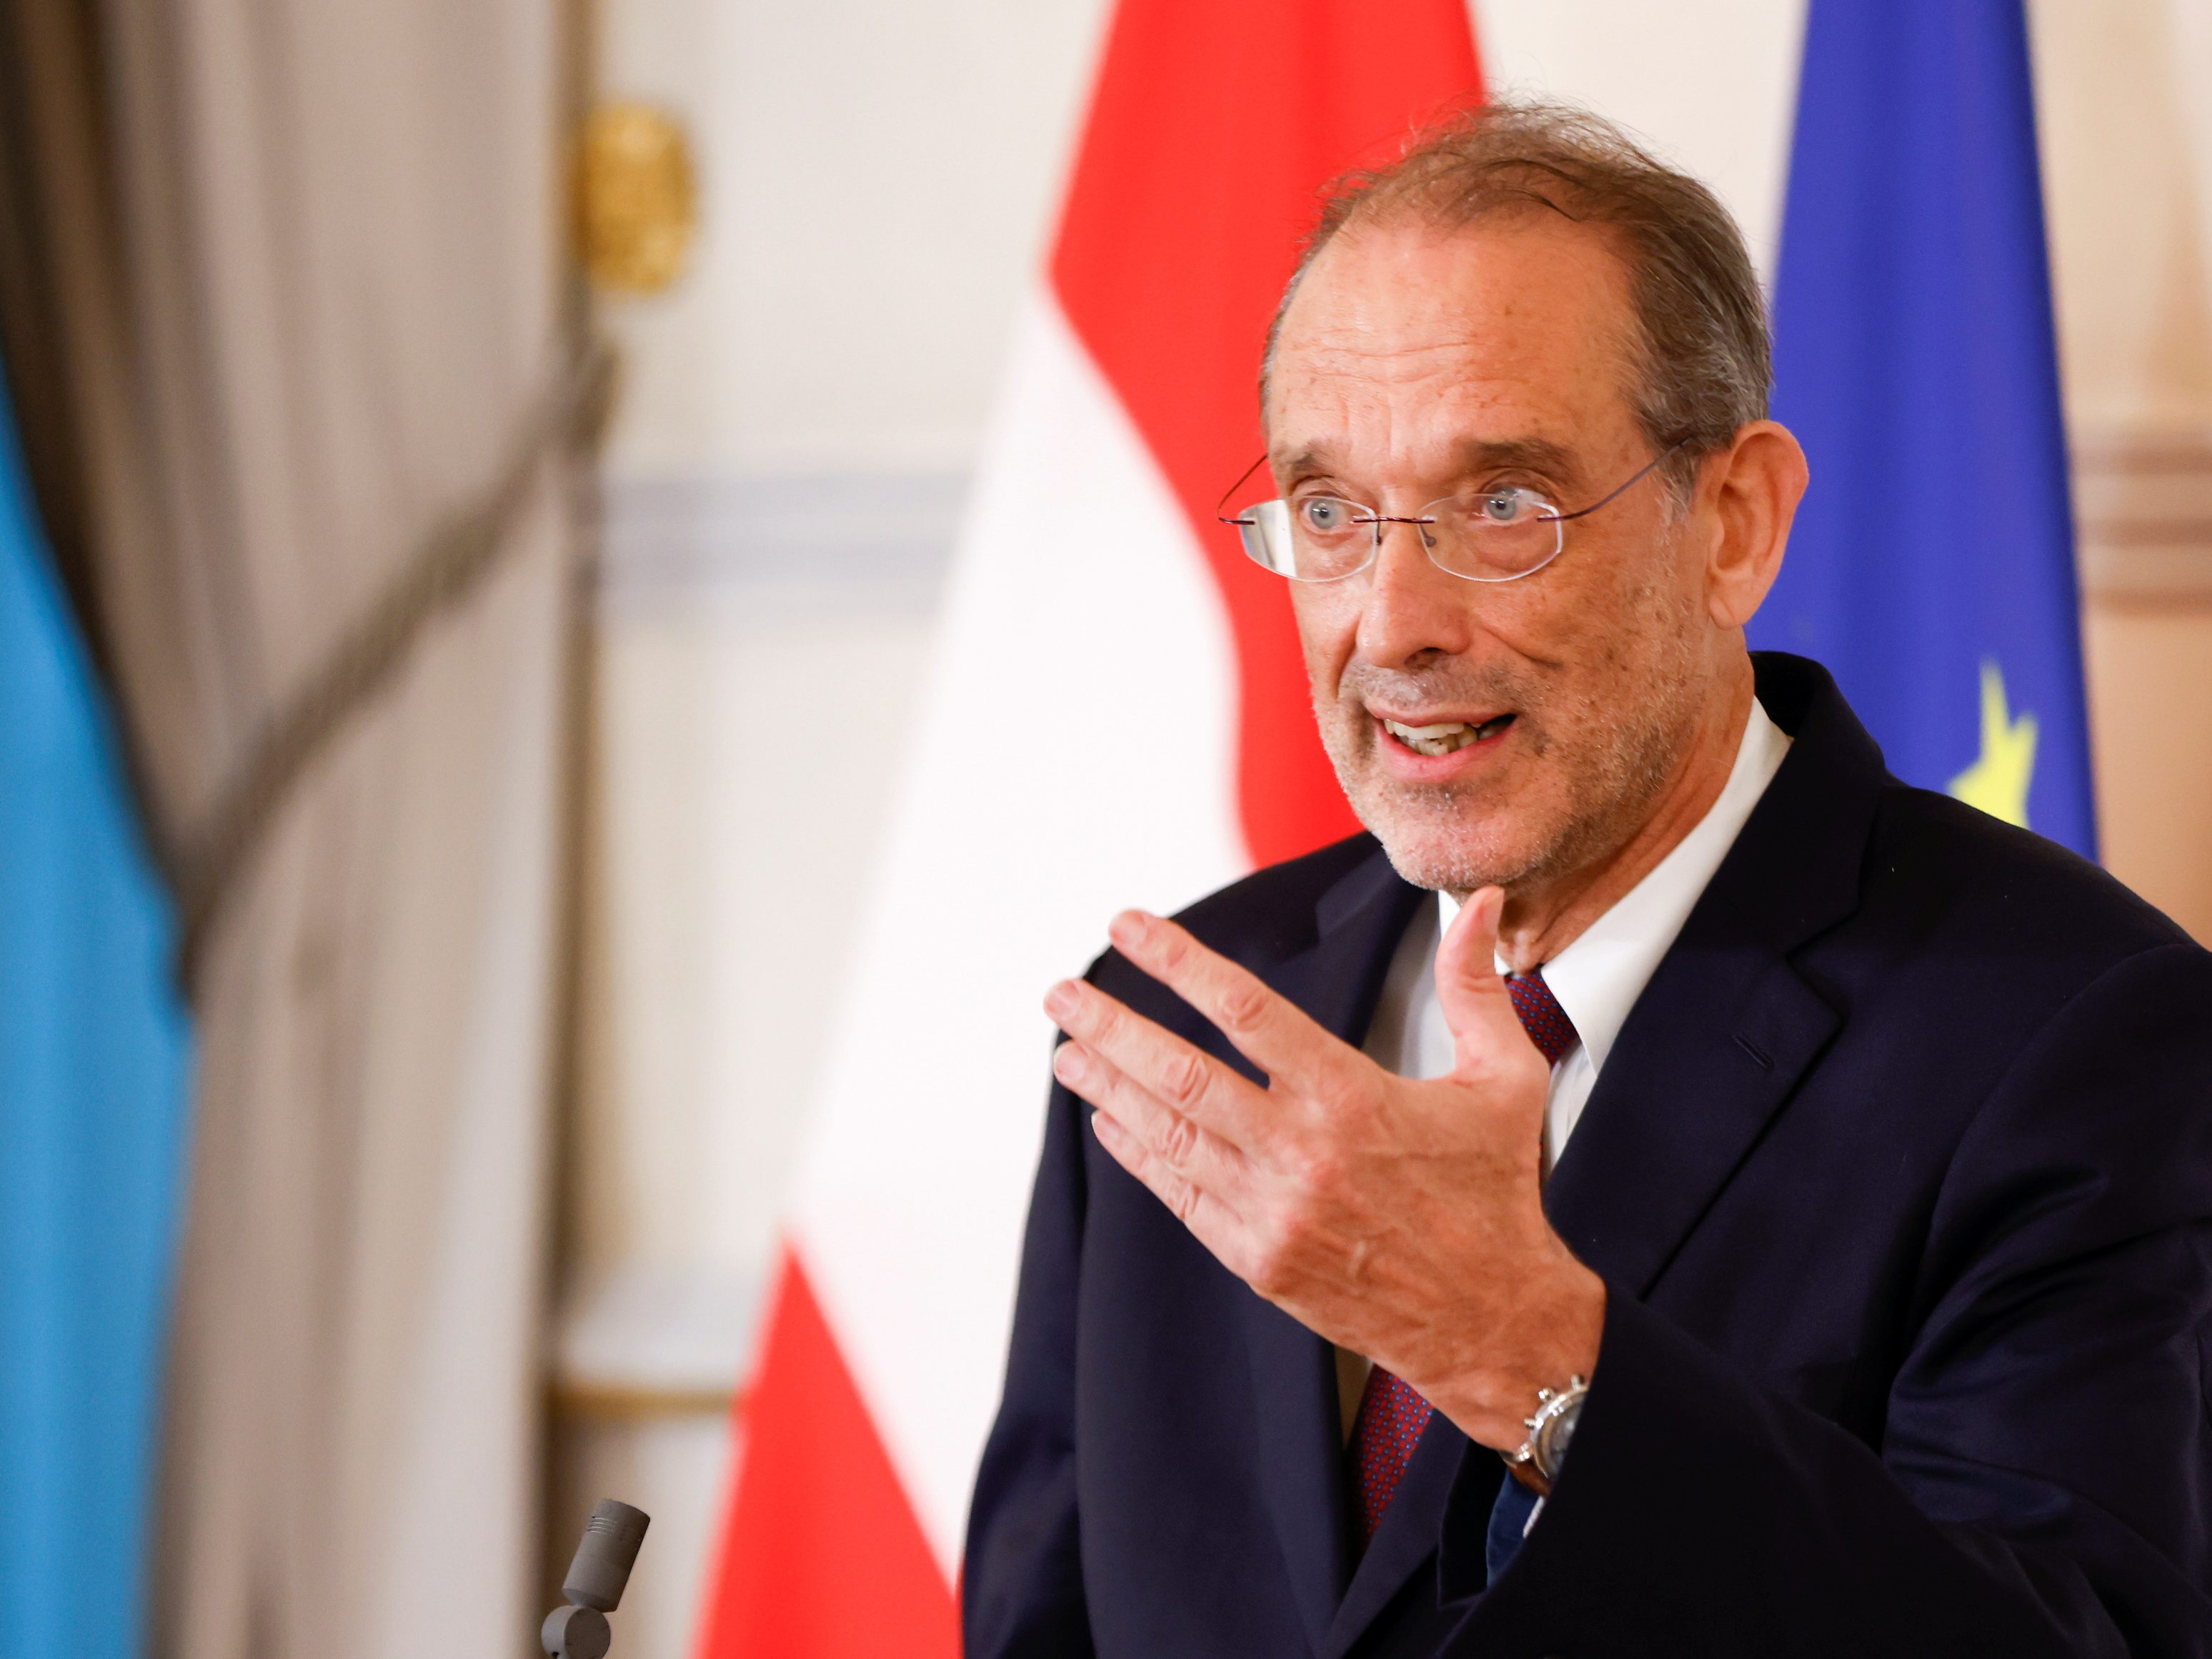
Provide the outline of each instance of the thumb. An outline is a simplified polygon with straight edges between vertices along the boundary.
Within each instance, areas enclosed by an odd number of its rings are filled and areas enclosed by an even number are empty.
[[[1463,1067],[1477,1051],[1495,1050],[1501,1018],[1517,1032],[1518,1025],[1505,985],[1496,967],[1497,941],[1504,896],[1502,888],[1489,885],[1471,895],[1439,943],[1435,963],[1435,977],[1440,1006],[1455,1041],[1457,1062]]]

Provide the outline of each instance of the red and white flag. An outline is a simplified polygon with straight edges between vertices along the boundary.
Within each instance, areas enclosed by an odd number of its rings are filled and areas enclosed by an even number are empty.
[[[784,1262],[743,1425],[745,1448],[702,1625],[701,1659],[947,1659],[958,1651],[955,1592],[969,1486],[1000,1385],[1024,1212],[1040,1139],[1050,1034],[1041,995],[1099,950],[1108,918],[1130,903],[1170,912],[1254,867],[1310,850],[1357,829],[1318,744],[1286,594],[1212,518],[1219,494],[1261,453],[1255,379],[1267,325],[1328,179],[1394,155],[1409,130],[1480,95],[1466,0],[1120,0],[1046,280],[1028,306],[951,584],[938,667],[795,1194]]]

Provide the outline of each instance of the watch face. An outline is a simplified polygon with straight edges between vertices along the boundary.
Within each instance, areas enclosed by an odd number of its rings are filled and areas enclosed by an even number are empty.
[[[1583,1402],[1583,1395],[1578,1387],[1547,1413],[1533,1437],[1532,1449],[1537,1467],[1547,1480],[1555,1480],[1572,1438]]]
[[[1547,1438],[1547,1462],[1555,1471],[1567,1453],[1578,1419],[1581,1405],[1578,1400],[1569,1404],[1555,1419]]]

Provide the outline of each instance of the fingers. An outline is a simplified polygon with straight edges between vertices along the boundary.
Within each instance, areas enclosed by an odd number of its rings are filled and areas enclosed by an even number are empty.
[[[1203,1188],[1224,1198],[1243,1187],[1247,1170],[1242,1152],[1134,1083],[1127,1074],[1080,1042],[1073,1039],[1056,1048],[1053,1061],[1054,1074],[1061,1083],[1098,1109],[1101,1142],[1114,1151],[1119,1137],[1149,1165],[1196,1190]],[[1178,1201],[1158,1184],[1153,1188],[1175,1208]],[[1117,1158],[1137,1173],[1129,1158],[1116,1152]]]
[[[1493,886],[1477,890],[1464,904],[1438,945],[1434,968],[1438,1000],[1455,1042],[1457,1063],[1463,1068],[1480,1052],[1490,1051],[1503,1037],[1517,1043],[1523,1035],[1502,977],[1496,968],[1497,941],[1504,901],[1503,889]]]
[[[1093,1127],[1103,1147],[1129,1173],[1147,1188],[1194,1236],[1227,1265],[1226,1249],[1238,1234],[1237,1220],[1214,1195],[1176,1171],[1141,1140],[1103,1110],[1092,1115]]]
[[[1503,992],[1503,981],[1496,969],[1497,942],[1504,898],[1503,889],[1493,886],[1479,889],[1468,897],[1440,941],[1435,962],[1435,976],[1440,999],[1449,1023],[1455,1031],[1460,1028],[1455,1008],[1481,1006],[1471,1000]]]
[[[1133,964],[1180,994],[1271,1078],[1307,1089],[1325,1083],[1348,1062],[1358,1063],[1360,1056],[1248,970],[1206,947],[1180,926],[1138,909],[1117,915],[1108,931],[1115,944]]]
[[[1102,1059],[1161,1104],[1239,1146],[1255,1132],[1264,1109],[1265,1094],[1224,1064],[1085,982],[1067,980],[1054,987],[1045,1000],[1048,1013],[1087,1054]]]
[[[1240,1153],[1136,1086],[1123,1073],[1073,1038],[1055,1049],[1053,1065],[1058,1080],[1097,1108],[1091,1125],[1103,1149],[1146,1187],[1202,1243],[1218,1255],[1242,1233],[1237,1212],[1224,1196],[1224,1189],[1241,1187],[1245,1172]]]

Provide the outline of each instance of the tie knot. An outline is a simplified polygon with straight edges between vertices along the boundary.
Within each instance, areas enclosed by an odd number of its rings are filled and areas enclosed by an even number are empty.
[[[1550,1064],[1554,1065],[1579,1042],[1578,1033],[1538,969],[1507,978],[1505,982],[1512,1004],[1528,1036]]]

